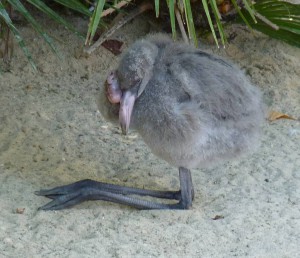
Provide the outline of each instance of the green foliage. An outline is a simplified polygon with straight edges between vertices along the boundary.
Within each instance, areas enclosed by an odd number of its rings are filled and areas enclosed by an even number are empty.
[[[215,29],[214,28],[213,23],[209,10],[207,0],[202,0],[202,2],[209,24],[211,30],[216,43],[218,46],[218,41],[216,35]],[[212,10],[213,8],[215,15],[216,19],[220,24],[220,14],[218,8],[214,7],[216,6],[216,1],[214,0],[212,0],[210,1],[215,3],[212,6]],[[223,38],[225,36],[223,32],[222,37]]]
[[[239,17],[236,21],[243,22],[250,28],[256,29],[272,37],[286,42],[293,45],[300,46],[300,5],[298,5],[278,0],[260,0],[253,2],[250,0],[230,0],[234,8]],[[216,29],[219,33],[221,42],[224,46],[226,43],[226,38],[223,27],[223,24],[217,2],[224,2],[221,0],[201,0],[204,11],[211,31],[217,46],[219,46],[219,41],[217,37]],[[184,3],[182,12],[185,14],[188,31],[190,38],[197,42],[195,30],[192,20],[193,20],[190,7],[190,0],[182,0]],[[169,5],[173,37],[175,34],[175,19],[173,7]],[[177,0],[174,4],[181,5],[181,0]],[[170,4],[170,2],[174,3],[175,0],[167,0]],[[196,4],[201,4],[197,2]]]
[[[30,62],[34,69],[36,69],[35,65],[29,52],[25,45],[24,40],[21,34],[14,24],[9,15],[7,11],[7,7],[10,6],[26,19],[37,32],[42,36],[45,41],[51,48],[56,53],[56,49],[51,37],[46,33],[44,29],[34,17],[30,13],[23,3],[24,2],[28,3],[35,7],[40,11],[44,13],[51,18],[77,34],[82,37],[73,25],[69,23],[56,12],[49,7],[41,0],[29,0],[25,1],[15,0],[0,1],[0,19],[2,27],[4,24],[10,29],[19,45]],[[56,2],[68,8],[83,14],[90,16],[91,14],[87,7],[79,0],[53,0]]]
[[[293,4],[278,0],[258,0],[254,2],[251,0],[230,0],[239,18],[236,20],[239,22],[243,21],[249,28],[253,28],[259,30],[268,35],[294,45],[299,46],[300,26],[300,5]],[[175,12],[176,8],[180,11],[182,17],[184,18],[189,37],[197,46],[197,38],[192,11],[192,8],[196,5],[202,5],[202,9],[204,10],[208,23],[216,43],[219,47],[219,42],[216,31],[219,32],[221,44],[226,45],[226,36],[223,28],[224,24],[217,4],[224,1],[222,0],[198,0],[191,5],[191,0],[166,0],[168,6],[173,37],[176,38],[176,16]],[[98,26],[105,0],[99,0],[97,7],[101,6],[95,10],[93,17],[97,17],[97,19],[92,19],[89,26],[89,42],[91,42],[94,32]],[[154,0],[154,4],[156,16],[159,16],[160,5],[162,0]]]
[[[12,32],[14,35],[16,40],[19,45],[23,50],[24,53],[28,59],[28,60],[36,71],[36,67],[28,50],[25,45],[24,41],[20,34],[19,30],[15,27],[9,16],[9,15],[6,10],[5,7],[1,1],[0,4],[0,14],[3,20],[8,27]]]
[[[290,44],[300,47],[300,5],[293,4],[279,0],[258,0],[254,2],[251,0],[230,0],[238,17],[237,22],[243,22],[250,28],[256,29],[270,36],[284,41]],[[169,11],[171,27],[174,39],[176,36],[176,16],[178,19],[178,11],[183,19],[186,29],[190,39],[197,45],[197,37],[193,15],[200,15],[192,12],[195,5],[200,5],[206,16],[208,24],[217,45],[221,44],[226,45],[226,38],[224,30],[224,20],[219,9],[219,5],[225,0],[199,0],[191,2],[191,0],[153,0],[156,17],[158,17],[160,13],[162,1],[166,1]],[[56,49],[51,38],[45,31],[28,10],[27,5],[29,4],[71,31],[82,37],[73,25],[68,22],[52,9],[42,0],[5,0],[0,2],[0,25],[5,26],[12,32],[17,42],[32,65],[35,68],[32,58],[25,44],[21,34],[11,19],[8,8],[11,7],[25,18],[52,49],[56,53]],[[122,0],[96,0],[93,13],[88,8],[92,1],[84,0],[52,0],[58,4],[86,16],[91,17],[86,37],[86,45],[91,43],[98,27],[103,24],[101,20],[103,11],[110,7],[118,10],[117,5]]]
[[[175,12],[175,0],[167,0],[169,11],[171,24],[172,32],[174,39],[176,36],[176,29]]]
[[[255,5],[255,13],[257,16],[257,23],[253,23],[253,21],[249,20],[250,26],[272,37],[286,42],[295,46],[300,47],[300,4],[297,5],[282,1],[276,0],[264,0],[258,1]],[[249,14],[243,10],[243,14],[248,20],[249,18]]]
[[[99,25],[100,20],[102,12],[103,12],[104,5],[106,1],[104,0],[98,0],[97,4],[96,5],[95,10],[92,15],[89,28],[88,29],[86,41],[86,44],[91,42],[94,36]]]
[[[184,7],[186,16],[186,20],[187,24],[188,32],[190,36],[194,41],[194,44],[197,45],[198,40],[197,40],[195,28],[194,24],[194,20],[192,14],[192,10],[190,0],[183,0],[184,4]]]

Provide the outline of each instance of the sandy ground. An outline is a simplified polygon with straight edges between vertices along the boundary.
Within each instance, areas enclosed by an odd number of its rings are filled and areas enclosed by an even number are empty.
[[[300,123],[287,119],[265,124],[262,145],[254,155],[210,169],[193,171],[196,198],[190,211],[138,211],[124,206],[98,201],[84,203],[71,209],[55,212],[36,211],[38,207],[44,204],[49,200],[34,195],[35,190],[57,186],[88,178],[132,186],[156,189],[178,189],[177,170],[154,156],[140,138],[134,133],[127,137],[121,136],[119,129],[107,124],[97,110],[95,96],[108,71],[116,65],[118,58],[102,47],[89,58],[79,57],[78,50],[82,43],[77,37],[68,33],[61,27],[47,21],[50,34],[57,39],[57,47],[61,54],[60,61],[30,27],[25,26],[21,28],[39,68],[38,72],[33,71],[20,50],[16,48],[11,70],[1,74],[0,89],[0,217],[0,257],[300,257]],[[251,34],[241,26],[227,27],[228,34],[238,34],[225,50],[217,50],[214,45],[200,46],[228,57],[239,65],[262,90],[269,108],[287,113],[299,119],[300,113],[300,50],[257,33]],[[149,25],[144,17],[140,17],[114,35],[128,45],[149,32]],[[87,24],[78,18],[74,20],[83,31]],[[16,208],[25,208],[23,215],[16,212]],[[218,215],[221,219],[213,220]]]

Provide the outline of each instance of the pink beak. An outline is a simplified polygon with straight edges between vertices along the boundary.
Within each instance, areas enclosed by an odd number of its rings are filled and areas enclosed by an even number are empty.
[[[137,97],[135,93],[133,93],[130,91],[125,91],[122,96],[120,101],[119,120],[122,131],[122,132],[125,136],[128,132],[131,118],[131,117],[135,101]]]

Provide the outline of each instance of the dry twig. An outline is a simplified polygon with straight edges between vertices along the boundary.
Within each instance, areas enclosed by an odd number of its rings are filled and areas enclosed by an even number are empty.
[[[107,9],[102,12],[101,17],[104,17],[112,13],[118,9],[120,9],[131,2],[131,0],[125,0],[127,1],[122,1],[118,3],[112,7]]]
[[[175,7],[175,13],[178,24],[182,35],[183,39],[185,43],[189,44],[189,40],[184,26],[181,15],[176,5]]]
[[[144,3],[140,6],[134,10],[128,15],[119,21],[111,27],[108,31],[104,32],[94,44],[88,47],[85,47],[83,51],[84,51],[85,54],[89,55],[94,51],[117,30],[122,27],[127,23],[137,16],[146,11],[151,10],[153,9],[153,5],[151,3],[147,2],[145,3]]]

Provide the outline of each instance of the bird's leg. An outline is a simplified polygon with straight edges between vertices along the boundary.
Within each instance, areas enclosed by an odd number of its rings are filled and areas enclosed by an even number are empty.
[[[87,200],[103,200],[128,205],[140,209],[187,209],[191,206],[194,193],[192,184],[190,170],[183,168],[179,168],[180,183],[181,189],[180,191],[158,191],[127,187],[99,182],[91,180],[84,180],[71,184],[47,190],[41,190],[34,193],[41,196],[45,196],[53,200],[40,208],[43,210],[57,210],[66,208]],[[129,196],[127,195],[151,196],[151,197],[167,199],[179,200],[179,202],[174,204],[166,204],[148,201]]]
[[[181,197],[180,202],[181,202],[183,207],[186,207],[183,209],[187,209],[191,207],[192,206],[192,202],[194,199],[194,189],[190,170],[182,167],[179,168],[180,188]]]

